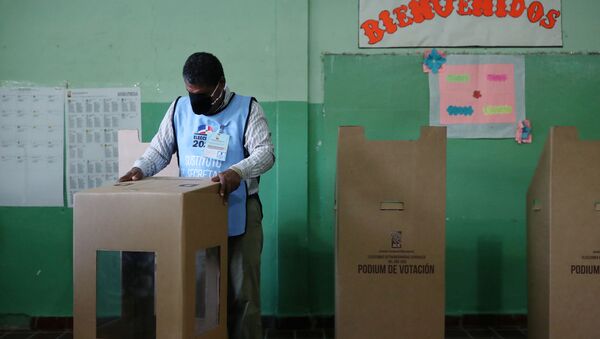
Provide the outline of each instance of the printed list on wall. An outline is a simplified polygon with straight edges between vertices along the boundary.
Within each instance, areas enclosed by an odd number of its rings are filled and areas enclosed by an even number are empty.
[[[70,89],[66,91],[67,131],[67,198],[69,207],[73,206],[73,194],[79,191],[104,185],[116,181],[118,177],[118,129],[140,129],[141,123],[141,98],[139,88],[99,88],[97,89]]]
[[[0,88],[0,174],[0,206],[63,206],[63,163],[64,107],[64,88],[42,87],[22,87],[18,88]]]

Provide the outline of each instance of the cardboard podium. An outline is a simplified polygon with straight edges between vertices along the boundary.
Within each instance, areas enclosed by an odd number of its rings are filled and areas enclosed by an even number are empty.
[[[342,339],[444,338],[445,302],[445,217],[446,183],[446,129],[442,127],[423,127],[418,141],[366,141],[362,127],[340,127],[337,160],[336,199],[337,218],[336,239],[336,337]]]
[[[227,338],[226,296],[227,286],[227,210],[217,193],[218,185],[205,180],[173,178],[149,178],[139,181],[121,183],[79,192],[74,196],[74,337],[79,339],[102,338],[202,338]]]
[[[553,127],[550,132],[527,194],[528,256],[528,337],[534,339],[600,338],[600,248],[600,141],[580,141],[575,127]]]

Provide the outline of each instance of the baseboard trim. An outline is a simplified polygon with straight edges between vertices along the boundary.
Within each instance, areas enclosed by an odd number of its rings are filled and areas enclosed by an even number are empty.
[[[30,328],[33,330],[48,331],[52,331],[73,330],[73,317],[31,317],[31,323]]]
[[[470,328],[474,327],[479,328],[486,328],[490,327],[499,328],[527,328],[527,314],[465,314],[467,315],[453,316],[446,315],[445,323],[447,328],[457,327],[464,328]]]
[[[467,328],[472,327],[477,328],[492,327],[499,328],[497,327],[527,328],[527,314],[467,314],[465,315],[446,315],[445,320],[446,328]],[[333,329],[335,325],[335,319],[333,315],[325,315],[323,316],[304,316],[288,317],[266,316],[261,317],[264,329],[300,330],[311,329]],[[30,317],[29,326],[29,330],[51,331],[72,330],[73,326],[73,317]],[[11,324],[4,321],[0,327],[15,328],[16,324]],[[22,323],[19,327],[23,327]]]
[[[486,328],[490,327],[501,328],[527,328],[527,314],[467,314],[465,315],[447,315],[445,318],[445,328]],[[333,315],[328,316],[285,317],[263,316],[263,327],[268,328],[286,330],[326,329],[335,327],[335,319]]]

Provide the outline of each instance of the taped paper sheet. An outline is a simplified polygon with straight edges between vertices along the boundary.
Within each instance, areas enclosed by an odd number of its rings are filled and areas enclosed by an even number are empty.
[[[63,185],[64,105],[64,88],[22,87],[20,88],[0,88],[0,174],[0,206],[64,206]]]
[[[118,180],[118,129],[140,129],[141,123],[141,101],[139,88],[98,88],[96,89],[68,89],[66,94],[67,128],[67,181],[68,205],[72,207],[72,197],[75,192],[100,186]]]

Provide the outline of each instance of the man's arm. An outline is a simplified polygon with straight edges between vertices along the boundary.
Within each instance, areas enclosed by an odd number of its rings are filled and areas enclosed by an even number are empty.
[[[273,165],[275,160],[274,151],[274,147],[271,140],[271,133],[263,110],[259,102],[253,101],[249,115],[248,124],[246,128],[245,138],[245,142],[244,146],[250,155],[230,168],[236,171],[241,177],[241,179],[246,179],[258,177],[270,169]]]
[[[162,170],[169,164],[175,149],[175,135],[172,124],[174,103],[172,103],[166,113],[161,123],[158,131],[152,140],[150,145],[139,159],[135,161],[132,169],[119,179],[120,182],[125,181],[138,180],[144,177],[154,175]]]
[[[238,188],[242,180],[257,177],[269,170],[273,165],[275,160],[274,149],[271,139],[271,135],[263,109],[258,102],[253,100],[244,137],[245,139],[244,147],[248,151],[249,156],[218,175],[212,178],[212,182],[221,182],[220,195],[226,200],[229,193]]]

